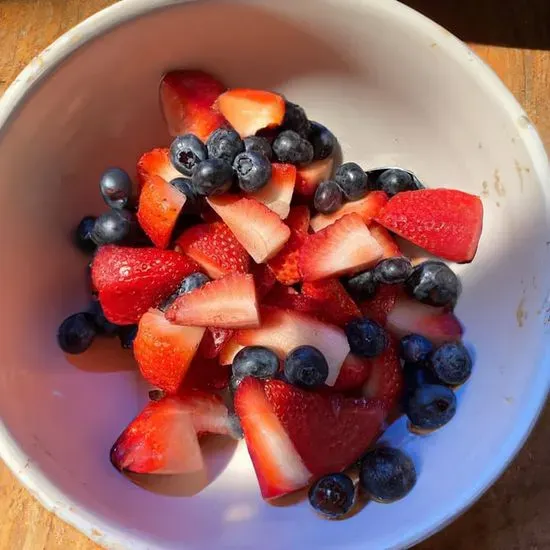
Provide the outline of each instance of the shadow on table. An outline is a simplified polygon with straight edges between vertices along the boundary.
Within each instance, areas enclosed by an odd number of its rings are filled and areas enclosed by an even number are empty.
[[[550,0],[401,0],[401,1],[432,19],[466,42],[532,49],[550,49]]]

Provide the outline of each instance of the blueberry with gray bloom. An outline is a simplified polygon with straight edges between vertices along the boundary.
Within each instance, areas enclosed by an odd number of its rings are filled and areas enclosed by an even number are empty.
[[[414,267],[405,284],[405,289],[407,293],[419,301],[437,307],[455,307],[461,290],[460,281],[454,272],[443,262],[436,260],[428,260]]]
[[[345,330],[350,348],[352,352],[358,355],[371,358],[381,355],[386,349],[389,343],[389,339],[385,329],[375,322],[366,318],[356,319],[351,321],[346,325]]]
[[[105,202],[110,208],[119,209],[125,208],[128,204],[132,193],[132,182],[127,172],[119,168],[108,168],[102,175],[100,179],[100,192]]]
[[[306,389],[318,387],[325,383],[329,373],[329,368],[325,357],[318,349],[312,346],[304,345],[293,349],[286,357],[284,363],[284,374],[289,383]]]
[[[261,346],[249,346],[243,348],[235,355],[232,366],[233,378],[242,379],[247,376],[251,376],[257,378],[266,379],[274,377],[277,373],[279,369],[279,360],[276,354],[268,348]]]
[[[404,361],[415,363],[421,363],[429,360],[433,350],[433,346],[430,340],[419,334],[410,334],[403,337],[400,342],[400,355]]]
[[[279,162],[293,164],[299,166],[303,166],[311,163],[313,156],[313,147],[311,143],[292,130],[285,130],[279,134],[274,141],[272,146],[274,154]]]
[[[170,158],[173,165],[179,172],[188,177],[192,176],[199,164],[208,158],[208,152],[206,147],[202,141],[196,136],[192,134],[187,134],[176,137],[173,141],[170,148]]]
[[[120,243],[128,237],[131,227],[131,217],[125,211],[111,210],[100,215],[95,222],[91,237],[94,243],[99,246],[109,244]]]
[[[185,195],[187,199],[184,208],[186,212],[195,212],[199,205],[199,197],[194,188],[192,183],[192,179],[181,177],[171,180],[169,183],[179,191]]]
[[[352,201],[358,200],[366,196],[369,190],[368,187],[368,179],[367,175],[359,165],[353,162],[349,162],[344,164],[343,164],[336,170],[335,179],[342,190],[347,200]]]
[[[342,206],[343,200],[343,196],[342,191],[337,183],[333,180],[327,180],[320,183],[315,192],[314,199],[314,207],[319,213],[328,214],[334,212]]]
[[[288,101],[285,102],[285,113],[282,128],[286,130],[292,130],[304,138],[308,138],[311,128],[310,123],[304,110],[301,106]]]
[[[232,165],[233,161],[238,154],[244,151],[244,144],[238,133],[231,129],[223,128],[219,128],[211,134],[206,143],[209,158],[218,158]]]
[[[410,260],[404,257],[392,257],[381,261],[374,267],[374,276],[377,282],[381,284],[400,284],[406,282],[412,271],[412,266]]]
[[[343,283],[345,287],[355,300],[360,301],[368,300],[374,298],[379,288],[378,283],[375,278],[373,270],[367,270],[352,277]]]
[[[184,278],[176,290],[164,303],[161,308],[163,310],[167,310],[169,306],[173,304],[176,299],[183,295],[191,292],[203,286],[210,281],[208,276],[200,272],[195,272]]]
[[[432,367],[435,374],[442,383],[453,386],[462,384],[470,377],[472,370],[472,359],[468,350],[461,342],[448,342],[439,347],[433,354],[431,360]]]
[[[59,346],[65,353],[72,354],[80,354],[87,350],[91,345],[96,335],[96,329],[92,315],[88,313],[78,313],[68,317],[63,321],[58,330],[57,337]]]
[[[311,129],[308,138],[312,145],[313,146],[314,154],[313,160],[324,160],[332,155],[336,146],[337,140],[333,133],[324,126],[316,122],[311,122]]]
[[[245,151],[250,152],[254,152],[262,154],[271,161],[273,156],[273,153],[270,141],[267,138],[259,136],[250,136],[244,139]]]
[[[337,473],[324,476],[315,482],[311,487],[308,493],[308,497],[310,504],[314,510],[329,519],[338,519],[344,517],[354,506],[356,499],[356,491],[353,482],[350,477],[342,473]]]
[[[446,386],[434,384],[422,384],[415,389],[406,397],[404,405],[405,413],[413,425],[418,428],[428,430],[435,430],[447,424],[454,417],[456,410],[456,397],[453,391]]]
[[[75,232],[75,242],[78,248],[87,253],[95,252],[96,245],[92,239],[93,228],[95,224],[96,218],[92,216],[85,216],[79,223]]]
[[[194,191],[199,195],[208,196],[222,194],[229,190],[233,184],[234,178],[233,171],[231,165],[220,159],[208,159],[201,162],[197,167],[192,177],[192,183]]]
[[[385,192],[390,197],[398,193],[405,191],[410,191],[418,189],[414,179],[412,175],[406,171],[398,169],[388,169],[380,174],[375,184],[376,188]]]
[[[267,157],[261,153],[248,151],[241,153],[234,159],[233,168],[237,176],[240,188],[247,193],[258,191],[264,187],[270,180],[272,173],[272,168],[271,163]]]

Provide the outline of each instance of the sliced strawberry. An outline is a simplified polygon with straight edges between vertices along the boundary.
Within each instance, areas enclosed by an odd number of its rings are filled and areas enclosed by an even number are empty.
[[[382,248],[383,250],[383,259],[403,255],[394,237],[383,227],[375,222],[372,222],[369,226],[369,230],[371,234]]]
[[[286,219],[289,213],[296,180],[296,167],[289,164],[272,163],[272,175],[270,181],[260,190],[250,195],[251,197],[264,204],[278,215],[282,219]]]
[[[100,248],[94,257],[92,264],[92,282],[99,294],[99,299],[106,318],[113,323],[121,325],[136,324],[144,313],[151,307],[155,307],[174,292],[183,278],[198,270],[197,264],[186,256],[173,251],[160,250],[155,248],[133,248],[108,245]]]
[[[362,388],[362,387],[369,377],[371,372],[372,367],[371,360],[350,353],[346,358],[341,368],[340,372],[333,389],[340,392],[350,391]]]
[[[142,229],[155,245],[160,248],[167,248],[170,242],[173,231],[179,216],[184,207],[187,197],[172,185],[159,176],[153,176],[146,181],[140,194],[137,218]]]
[[[220,365],[231,365],[236,354],[245,346],[239,343],[234,335],[225,345],[220,352],[219,357],[219,361]]]
[[[307,235],[293,231],[289,239],[280,252],[267,263],[279,282],[285,285],[292,285],[301,281],[301,274],[299,268],[299,252],[306,239]]]
[[[355,201],[345,203],[340,209],[333,213],[329,214],[318,214],[311,219],[311,226],[315,232],[317,232],[332,224],[339,219],[346,215],[353,213],[358,214],[368,226],[371,223],[388,201],[388,197],[383,191],[375,191],[368,194],[365,198]]]
[[[460,323],[453,313],[444,311],[443,308],[437,308],[406,298],[400,298],[396,303],[394,307],[387,317],[387,328],[396,336],[400,338],[408,334],[415,333],[424,336],[437,345],[441,344],[448,341],[455,341],[460,339],[463,333],[462,327]]]
[[[295,193],[308,198],[312,198],[313,197],[318,186],[322,181],[329,179],[332,173],[334,162],[333,156],[326,159],[317,161],[305,167],[298,169],[296,179]]]
[[[133,346],[134,356],[144,379],[154,386],[168,393],[173,393],[177,392],[185,377],[204,335],[205,329],[200,327],[176,326],[167,321],[163,312],[157,309],[152,309],[143,315],[139,323],[137,335]]]
[[[234,331],[230,329],[211,327],[209,327],[204,334],[198,353],[202,358],[208,359],[212,359],[217,357],[223,348],[232,337]]]
[[[269,267],[265,264],[256,264],[252,269],[252,273],[254,278],[258,300],[262,301],[264,298],[272,289],[277,282],[275,276]]]
[[[307,234],[309,230],[310,220],[310,211],[308,206],[304,205],[299,205],[291,207],[291,208],[288,216],[285,221],[289,228],[294,231],[305,234]]]
[[[458,190],[442,189],[423,189],[418,191],[403,192],[393,196],[376,218],[377,222],[405,239],[437,256],[455,262],[470,262],[475,256],[483,225],[483,206],[479,197]]]
[[[397,300],[401,293],[399,287],[395,285],[381,285],[373,299],[366,300],[359,305],[363,316],[373,320],[383,326],[385,326],[388,315],[395,305]]]
[[[304,283],[302,287],[302,294],[313,299],[316,305],[316,309],[326,320],[339,326],[343,326],[355,318],[361,317],[361,313],[358,307],[338,279],[326,279],[318,281]]]
[[[137,166],[137,178],[139,190],[144,186],[147,180],[154,176],[158,176],[167,182],[177,178],[182,177],[182,174],[175,169],[171,162],[168,148],[157,148],[143,154],[138,161]]]
[[[219,110],[236,131],[244,138],[255,134],[259,130],[278,126],[283,122],[285,111],[285,102],[283,97],[272,92],[259,90],[245,89],[231,89],[219,96],[217,103]]]
[[[250,256],[224,222],[215,222],[210,224],[201,224],[191,227],[182,233],[176,240],[176,244],[181,250],[198,263],[211,278],[216,279],[232,273],[248,273],[250,265]]]
[[[208,74],[198,70],[182,70],[169,72],[163,77],[160,87],[160,97],[163,113],[167,123],[170,135],[175,136],[190,133],[194,134],[204,141],[208,138],[210,134],[224,123],[224,118],[212,107],[217,99],[226,89],[224,85]]]
[[[217,358],[206,358],[201,355],[201,350],[200,348],[192,363],[182,384],[182,388],[201,390],[209,392],[222,390],[228,387],[229,381],[231,374],[231,365],[220,365]]]
[[[239,417],[244,434],[247,446],[258,480],[263,498],[267,500],[282,496],[297,490],[307,485],[312,479],[312,474],[308,471],[284,428],[274,412],[267,398],[262,384],[259,380],[252,378],[246,378],[239,386],[235,396],[235,409]]]
[[[264,299],[264,304],[280,308],[309,314],[317,317],[318,309],[318,305],[313,298],[306,296],[302,293],[300,293],[291,287],[278,284],[273,289]],[[324,321],[323,316],[319,319]]]
[[[230,229],[237,239],[252,257],[256,263],[263,263],[277,254],[290,237],[290,230],[276,214],[260,202],[250,198],[241,198],[234,196],[224,195],[209,198],[208,202]]]
[[[227,328],[227,329],[258,327],[260,323],[259,313],[253,275],[233,274],[218,280],[213,281],[190,293],[179,296],[166,312],[166,318],[170,321],[179,325]]]
[[[300,249],[299,266],[304,281],[312,281],[358,271],[373,265],[382,257],[382,249],[371,235],[367,227],[359,215],[355,214],[349,214],[319,232],[308,237]]]

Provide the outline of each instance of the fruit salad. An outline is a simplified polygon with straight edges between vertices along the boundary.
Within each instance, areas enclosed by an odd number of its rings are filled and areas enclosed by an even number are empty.
[[[160,102],[172,141],[169,148],[160,147],[143,153],[137,161],[136,178],[119,168],[107,168],[100,178],[99,189],[108,209],[97,217],[85,216],[75,231],[76,245],[93,256],[90,265],[91,307],[64,320],[58,331],[58,343],[66,354],[84,353],[98,337],[115,337],[135,356],[136,368],[153,388],[148,405],[124,429],[110,451],[110,460],[119,471],[140,474],[188,474],[204,470],[201,442],[205,433],[245,440],[263,499],[272,500],[307,487],[312,508],[325,518],[345,518],[362,497],[388,503],[402,498],[413,489],[417,476],[413,460],[400,449],[376,444],[388,425],[404,414],[413,432],[424,435],[449,423],[458,409],[455,391],[472,373],[472,357],[462,341],[463,328],[454,313],[462,286],[447,262],[472,262],[482,232],[483,208],[479,197],[444,187],[425,187],[411,171],[392,167],[367,170],[351,161],[336,165],[337,137],[322,124],[310,120],[303,109],[275,91],[230,88],[202,71],[179,70],[165,75],[160,85]],[[409,242],[422,252],[411,256]]]

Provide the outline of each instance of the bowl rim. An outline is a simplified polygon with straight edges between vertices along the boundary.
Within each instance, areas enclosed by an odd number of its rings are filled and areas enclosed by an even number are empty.
[[[9,127],[10,123],[27,99],[56,67],[81,47],[118,26],[150,13],[172,6],[206,0],[118,0],[120,1],[99,11],[70,29],[32,59],[10,85],[0,99],[0,140]],[[536,129],[519,103],[493,70],[463,42],[441,26],[415,10],[395,0],[387,0],[383,3],[373,0],[345,0],[357,6],[369,6],[392,17],[396,17],[430,36],[467,71],[474,75],[481,86],[492,95],[517,128],[539,181],[547,182],[545,196],[550,205],[550,169],[544,145]],[[103,547],[143,550],[152,548],[148,543],[113,526],[107,519],[99,517],[81,508],[51,482],[21,449],[4,422],[0,418],[0,457],[24,486],[44,507]],[[492,463],[471,486],[462,500],[437,515],[432,515],[396,542],[392,549],[409,547],[427,538],[445,527],[477,501],[505,470],[527,440],[544,406],[550,386],[550,369],[545,369],[542,361],[533,386],[531,406],[521,412],[521,419],[511,431]],[[324,0],[330,4],[341,4],[342,0]]]

